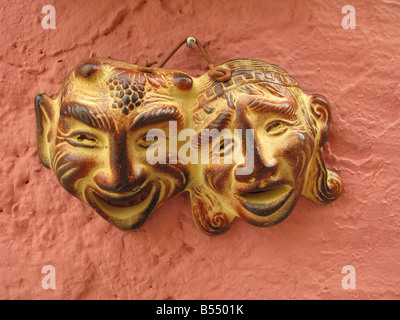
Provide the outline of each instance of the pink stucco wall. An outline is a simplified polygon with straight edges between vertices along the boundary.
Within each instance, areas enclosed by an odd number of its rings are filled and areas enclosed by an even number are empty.
[[[321,299],[398,299],[400,295],[400,209],[399,184],[400,168],[400,5],[399,1],[322,1],[114,1],[19,1],[1,2],[0,90],[1,152],[0,182],[0,299]],[[188,195],[182,195],[171,201],[152,215],[142,228],[135,232],[123,232],[108,224],[90,208],[68,194],[59,184],[54,174],[40,164],[36,150],[33,100],[36,94],[44,92],[55,98],[69,71],[82,59],[91,56],[109,57],[134,63],[146,59],[161,59],[185,35],[193,35],[202,40],[211,58],[218,64],[237,58],[254,58],[277,64],[294,76],[307,93],[321,93],[330,100],[333,116],[330,134],[325,152],[328,167],[340,173],[345,183],[344,192],[338,200],[327,206],[318,205],[302,198],[288,219],[276,226],[264,229],[251,226],[238,218],[226,234],[214,237],[201,234],[192,221]],[[208,69],[198,50],[184,47],[165,67],[184,70],[195,77]],[[52,4],[56,10],[56,30],[44,30],[41,26],[42,6]],[[343,30],[341,9],[348,3],[356,8],[356,29]],[[56,289],[43,290],[41,269],[47,264],[56,268]],[[350,264],[356,269],[356,289],[342,289],[342,268]]]

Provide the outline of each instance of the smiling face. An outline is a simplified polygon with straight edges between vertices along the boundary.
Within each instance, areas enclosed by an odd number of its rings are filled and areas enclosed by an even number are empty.
[[[235,129],[241,128],[241,135],[230,135],[233,137],[217,144],[210,142],[210,150],[219,155],[221,164],[213,164],[205,165],[203,170],[211,189],[223,195],[225,200],[219,199],[230,203],[230,207],[224,210],[227,216],[234,216],[233,212],[252,224],[262,226],[272,225],[281,221],[291,212],[302,192],[308,166],[314,150],[314,139],[300,117],[298,107],[294,101],[285,97],[276,96],[264,88],[263,95],[254,95],[250,93],[243,93],[236,97],[230,120],[223,128],[233,133]],[[235,157],[234,151],[239,148],[241,158]],[[233,158],[233,164],[225,163],[228,156]]]
[[[243,147],[244,151],[245,163],[237,165],[235,172],[233,188],[234,196],[238,201],[236,206],[240,216],[251,223],[256,225],[265,226],[275,224],[283,220],[291,212],[302,192],[306,176],[308,166],[314,150],[314,138],[301,117],[302,113],[296,101],[284,96],[277,95],[265,89],[263,95],[243,94],[236,106],[236,116],[235,125],[244,128],[254,130],[254,143]],[[242,169],[249,174],[240,174]],[[251,163],[252,168],[246,168]],[[254,157],[251,162],[249,156]]]
[[[54,128],[48,128],[48,124],[39,124],[39,133],[46,130],[53,138],[48,146],[39,143],[42,162],[54,170],[60,183],[66,190],[92,207],[103,217],[121,229],[134,229],[140,226],[159,205],[175,196],[183,190],[187,182],[187,169],[181,165],[160,164],[150,165],[145,157],[149,143],[146,139],[147,132],[156,126],[168,133],[168,125],[170,120],[176,121],[180,130],[184,125],[184,117],[179,104],[171,99],[171,93],[166,85],[169,79],[174,79],[175,74],[144,73],[122,63],[104,64],[94,62],[81,65],[69,76],[58,99],[53,102],[43,96],[38,99],[38,108],[59,125]],[[41,118],[43,123],[47,117],[43,114]],[[60,104],[58,113],[53,111]]]
[[[197,175],[198,186],[207,191],[207,197],[193,191],[193,203],[202,203],[193,207],[193,215],[199,227],[212,235],[228,230],[234,218],[239,216],[253,225],[266,226],[277,224],[288,216],[302,194],[317,203],[328,203],[339,196],[341,188],[341,181],[339,177],[325,168],[322,158],[322,147],[325,142],[329,124],[329,106],[324,97],[313,95],[307,97],[292,78],[280,68],[262,62],[240,61],[231,61],[223,66],[232,69],[232,78],[229,82],[222,84],[215,83],[214,88],[207,91],[200,103],[201,108],[194,114],[195,122],[202,124],[197,128],[213,128],[230,132],[232,138],[221,142],[208,140],[210,152],[220,156],[220,164],[201,165],[203,176]],[[225,223],[210,224],[211,218],[220,213]],[[224,159],[234,159],[231,164]],[[239,129],[239,135],[233,133]]]

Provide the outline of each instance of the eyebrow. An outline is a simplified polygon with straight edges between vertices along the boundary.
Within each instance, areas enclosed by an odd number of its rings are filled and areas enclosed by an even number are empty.
[[[79,104],[75,102],[68,102],[62,105],[61,117],[63,118],[69,116],[86,124],[94,128],[101,129],[105,130],[106,129],[110,130],[110,125],[108,121],[105,116],[94,109],[86,107],[86,106]]]
[[[132,130],[149,125],[173,120],[178,121],[178,125],[183,123],[183,116],[179,110],[174,106],[169,106],[163,107],[156,108],[152,110],[138,115],[134,120],[130,128]]]
[[[231,121],[233,116],[233,113],[231,112],[222,112],[205,128],[210,130],[215,129],[216,129],[220,131],[226,128],[227,128]]]
[[[288,117],[292,119],[298,118],[297,117],[294,107],[292,103],[288,101],[286,102],[277,103],[262,99],[256,98],[253,99],[248,102],[248,107],[253,110],[263,112],[270,112],[280,114],[287,117]]]

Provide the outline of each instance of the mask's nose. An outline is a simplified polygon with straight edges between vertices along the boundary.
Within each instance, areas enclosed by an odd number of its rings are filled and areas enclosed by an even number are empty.
[[[245,183],[266,180],[270,179],[271,176],[277,172],[278,165],[278,161],[266,150],[260,150],[257,142],[256,141],[252,148],[247,148],[245,155],[245,162],[237,166],[235,173],[235,177],[236,181]]]
[[[99,186],[99,188],[105,191],[113,193],[125,193],[133,191],[140,187],[146,181],[146,177],[145,168],[141,167],[130,173],[126,173],[126,169],[115,169],[109,172],[102,171],[95,175],[94,179],[95,183]]]
[[[135,164],[135,160],[129,155],[125,136],[111,142],[108,156],[109,166],[107,166],[100,171],[94,176],[94,180],[100,189],[108,192],[117,193],[125,193],[130,192],[138,188],[145,183],[147,176],[145,167],[140,164]]]

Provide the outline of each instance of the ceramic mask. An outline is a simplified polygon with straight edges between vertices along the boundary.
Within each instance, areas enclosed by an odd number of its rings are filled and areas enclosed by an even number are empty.
[[[104,218],[121,229],[137,229],[157,207],[184,190],[188,182],[188,168],[179,163],[149,164],[146,158],[146,152],[151,141],[146,140],[147,133],[153,127],[168,129],[169,121],[176,121],[178,131],[186,126],[185,92],[191,85],[191,78],[183,73],[167,70],[162,70],[152,73],[139,71],[140,67],[116,61],[104,59],[93,59],[77,66],[68,76],[58,97],[54,101],[44,94],[36,96],[36,107],[39,157],[44,165],[54,171],[60,184],[70,193],[89,205]]]
[[[328,101],[319,94],[306,95],[294,79],[279,67],[265,62],[253,60],[232,60],[220,66],[230,71],[230,78],[218,81],[208,73],[196,78],[178,70],[144,67],[110,59],[92,58],[81,63],[68,75],[57,98],[53,100],[45,94],[38,95],[35,100],[38,152],[42,164],[54,171],[60,184],[70,193],[90,206],[101,216],[122,230],[138,229],[154,211],[167,201],[185,191],[190,192],[194,222],[201,230],[210,235],[220,234],[227,231],[237,216],[254,225],[263,227],[277,224],[289,215],[301,195],[317,203],[326,204],[336,199],[342,191],[342,180],[338,175],[325,167],[322,151],[327,138],[331,113]]]
[[[220,163],[205,162],[192,170],[190,177],[193,181],[189,188],[192,199],[192,211],[194,219],[199,228],[209,234],[218,234],[227,231],[236,217],[240,217],[251,224],[264,227],[279,223],[289,215],[301,195],[319,204],[328,204],[340,195],[342,188],[342,180],[336,173],[326,169],[321,151],[327,139],[330,119],[330,107],[326,98],[319,94],[306,95],[292,77],[279,67],[265,62],[252,60],[233,60],[220,66],[231,70],[231,80],[222,83],[207,78],[207,88],[199,94],[198,102],[193,113],[192,124],[198,131],[201,152],[209,152],[209,159],[216,155]],[[221,133],[205,135],[201,138],[201,131],[205,128]]]

